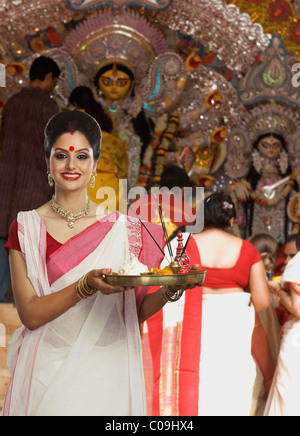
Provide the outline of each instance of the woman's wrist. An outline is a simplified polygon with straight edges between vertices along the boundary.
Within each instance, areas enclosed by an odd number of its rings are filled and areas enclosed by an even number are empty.
[[[181,297],[182,296],[184,291],[183,290],[179,290],[173,291],[167,286],[165,286],[161,288],[161,294],[162,298],[165,303],[178,301]]]
[[[99,289],[93,288],[91,287],[88,282],[88,274],[86,274],[80,278],[76,285],[76,293],[79,299],[85,299],[95,294],[98,290]]]

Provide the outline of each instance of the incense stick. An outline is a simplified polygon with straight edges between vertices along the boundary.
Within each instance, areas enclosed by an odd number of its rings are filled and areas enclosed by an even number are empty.
[[[142,225],[148,233],[159,249],[162,253],[165,258],[165,253],[159,245],[153,236],[142,221],[135,211],[133,210],[129,204],[127,204],[129,208],[135,215],[139,220]]]
[[[164,233],[166,242],[171,260],[173,259],[173,254],[167,231],[166,228],[163,216],[161,207],[158,202],[156,194],[154,194],[154,195],[159,213],[160,219]]]

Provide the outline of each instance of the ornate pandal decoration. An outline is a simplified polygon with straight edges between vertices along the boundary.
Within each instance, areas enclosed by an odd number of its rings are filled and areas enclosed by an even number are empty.
[[[51,206],[54,212],[58,213],[60,215],[64,218],[65,218],[70,229],[74,227],[74,222],[77,220],[82,218],[88,214],[91,209],[89,196],[87,196],[87,200],[86,207],[83,209],[79,211],[69,211],[64,208],[58,204],[57,204],[53,195],[52,199],[51,200]]]

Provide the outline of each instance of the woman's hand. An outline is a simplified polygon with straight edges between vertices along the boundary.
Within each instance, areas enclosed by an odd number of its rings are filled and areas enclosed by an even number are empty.
[[[188,289],[192,289],[196,287],[202,286],[202,283],[197,283],[195,284],[186,284],[178,286],[168,286],[168,287],[171,291],[175,293],[176,291],[180,290],[184,291]],[[199,271],[199,266],[198,264],[194,264],[190,269],[190,273],[194,272]]]
[[[276,295],[281,288],[280,284],[274,281],[269,281],[267,282],[270,293]]]
[[[101,269],[91,270],[91,271],[87,273],[87,282],[90,288],[98,289],[102,294],[107,295],[123,292],[127,290],[132,289],[132,287],[112,286],[107,283],[106,279],[106,275],[108,275],[112,273],[112,269],[103,268]]]
[[[165,305],[167,301],[163,296],[163,292],[164,286],[155,292],[149,293],[146,294],[141,304],[139,314],[139,320],[141,323],[145,321],[150,317],[159,311]],[[173,287],[175,286],[168,286],[168,288],[174,295],[178,292],[179,297],[185,290],[194,288],[198,286],[202,286],[202,283],[198,283],[196,284],[187,284],[179,286]],[[191,267],[190,272],[199,271],[199,265],[196,264]]]

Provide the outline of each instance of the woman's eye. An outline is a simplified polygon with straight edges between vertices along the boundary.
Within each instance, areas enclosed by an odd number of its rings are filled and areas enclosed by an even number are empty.
[[[89,157],[87,155],[83,154],[79,154],[78,157],[80,159],[86,159]]]
[[[63,159],[67,157],[64,153],[60,153],[54,156],[58,159]]]

